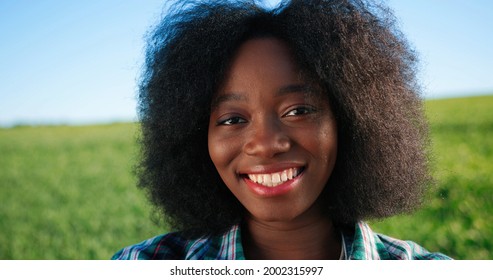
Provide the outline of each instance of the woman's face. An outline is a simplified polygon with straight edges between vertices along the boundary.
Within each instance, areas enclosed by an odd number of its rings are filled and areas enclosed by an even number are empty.
[[[230,190],[254,218],[265,221],[291,221],[309,212],[322,191],[330,176],[336,160],[337,144],[337,126],[328,101],[321,93],[317,85],[308,84],[302,77],[298,67],[294,62],[287,46],[282,41],[272,38],[250,39],[240,47],[234,59],[223,85],[213,98],[208,134],[208,144],[210,156],[220,176]]]

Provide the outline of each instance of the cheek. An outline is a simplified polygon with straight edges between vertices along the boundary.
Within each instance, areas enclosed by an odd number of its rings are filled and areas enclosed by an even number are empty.
[[[220,165],[221,167],[222,158],[223,158],[225,153],[224,148],[222,145],[219,145],[214,142],[210,142],[209,140],[209,144],[208,146],[209,150],[209,154],[212,161],[216,167],[217,169]]]
[[[218,173],[222,180],[228,188],[232,191],[231,186],[235,186],[237,178],[234,165],[234,161],[237,155],[236,148],[231,140],[226,141],[223,139],[219,139],[216,137],[209,135],[208,142],[209,155]]]
[[[330,121],[325,124],[320,130],[316,138],[319,141],[313,141],[311,144],[314,150],[314,151],[318,152],[321,161],[325,163],[330,170],[331,170],[336,161],[338,146],[337,128],[334,122]]]
[[[208,147],[209,155],[211,159],[216,167],[217,169],[217,162],[221,153],[222,148],[216,143],[215,138],[211,135],[211,131],[209,129],[208,142]]]
[[[336,125],[329,125],[326,129],[322,131],[320,137],[321,141],[320,146],[325,150],[329,151],[329,154],[332,154],[337,151],[337,144],[338,146],[337,139],[337,130],[335,126]]]
[[[225,168],[227,167],[229,163],[233,160],[235,153],[234,151],[235,149],[234,145],[231,144],[236,142],[235,141],[219,138],[213,131],[209,131],[208,141],[208,145],[209,155],[211,159],[219,173]],[[221,176],[224,174],[220,174]]]

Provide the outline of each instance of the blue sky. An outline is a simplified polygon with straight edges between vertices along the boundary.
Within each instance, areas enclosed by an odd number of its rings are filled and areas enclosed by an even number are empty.
[[[151,0],[139,1],[121,0],[83,1],[42,0],[35,1],[20,0],[16,1],[0,1],[0,127],[16,124],[54,124],[59,123],[78,124],[136,120],[136,82],[143,62],[144,34],[161,16],[164,1]],[[424,87],[427,99],[481,94],[493,94],[493,76],[491,70],[493,62],[493,1],[485,0],[468,1],[448,0],[389,0],[388,4],[395,12],[402,30],[420,55],[421,61],[420,79]]]

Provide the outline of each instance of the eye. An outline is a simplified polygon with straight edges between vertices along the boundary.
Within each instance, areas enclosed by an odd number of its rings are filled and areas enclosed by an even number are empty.
[[[314,112],[317,110],[313,107],[309,106],[299,106],[301,107],[297,107],[289,111],[285,114],[284,113],[284,117],[291,116],[296,116],[309,114]]]
[[[235,117],[231,117],[226,119],[219,120],[217,123],[217,125],[233,125],[242,123],[246,123],[246,120],[240,117],[236,116]]]

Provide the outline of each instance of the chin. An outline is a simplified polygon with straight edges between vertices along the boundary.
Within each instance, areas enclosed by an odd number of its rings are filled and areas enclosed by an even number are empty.
[[[249,211],[250,215],[253,219],[265,222],[289,222],[295,220],[299,215],[300,217],[300,213],[295,213],[291,211],[285,211],[277,209],[266,209],[263,211],[259,211],[259,209],[255,209],[255,211]]]

